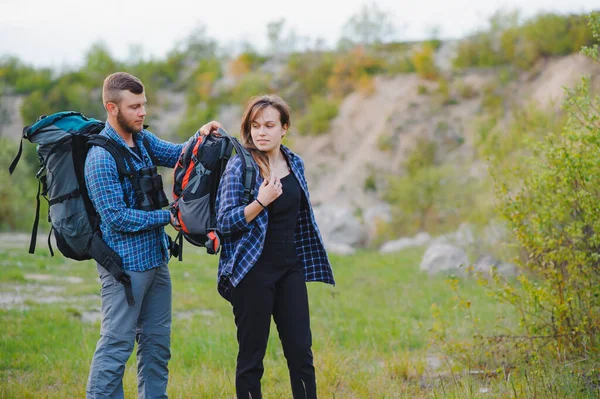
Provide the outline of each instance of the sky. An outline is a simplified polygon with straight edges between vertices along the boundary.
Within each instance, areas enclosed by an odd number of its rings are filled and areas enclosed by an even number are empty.
[[[265,48],[267,41],[267,23],[284,18],[284,35],[291,30],[312,40],[322,39],[327,46],[334,46],[340,38],[344,24],[365,5],[373,2],[362,0],[216,0],[212,1],[194,0],[0,0],[0,56],[12,55],[31,65],[38,67],[76,67],[82,64],[86,51],[95,43],[104,42],[115,59],[126,60],[134,46],[141,47],[143,57],[161,58],[201,25],[205,27],[207,35],[225,46],[234,46],[245,41],[260,50]],[[598,0],[415,0],[376,0],[378,7],[386,12],[396,27],[396,39],[411,40],[429,38],[434,27],[438,29],[440,38],[459,38],[486,27],[490,16],[497,10],[519,10],[524,18],[541,12],[586,13],[599,8]]]

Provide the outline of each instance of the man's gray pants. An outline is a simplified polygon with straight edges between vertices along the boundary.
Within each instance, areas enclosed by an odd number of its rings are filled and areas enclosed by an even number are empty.
[[[128,306],[123,285],[115,280],[104,268],[97,265],[101,282],[102,318],[100,336],[93,358],[87,384],[86,394],[88,399],[120,399],[124,398],[122,381],[125,369],[125,365],[133,350],[135,340],[138,344],[137,356],[138,380],[138,398],[143,399],[167,398],[168,364],[170,357],[171,307],[171,283],[168,265],[141,272],[127,272],[131,277],[132,289],[135,302],[135,306]]]

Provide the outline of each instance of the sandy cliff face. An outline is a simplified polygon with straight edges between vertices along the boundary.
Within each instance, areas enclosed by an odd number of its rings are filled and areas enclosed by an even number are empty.
[[[444,104],[438,91],[438,83],[425,81],[414,75],[401,75],[391,78],[377,77],[374,92],[368,96],[357,93],[350,94],[342,103],[339,114],[333,122],[329,133],[318,137],[294,137],[292,143],[294,148],[305,160],[313,200],[316,204],[327,203],[364,209],[380,204],[381,200],[375,192],[365,190],[365,180],[374,178],[378,188],[385,186],[385,174],[403,174],[403,162],[421,137],[436,141],[441,162],[456,165],[481,162],[474,159],[474,146],[476,138],[477,119],[481,116],[484,89],[498,84],[498,72],[493,70],[465,72],[451,83],[450,97],[455,100]],[[600,86],[600,65],[579,54],[566,57],[548,60],[538,64],[531,72],[523,74],[500,90],[507,111],[512,107],[534,102],[543,108],[558,109],[564,99],[564,87],[572,87],[578,83],[582,75],[589,74],[595,86]],[[468,87],[472,94],[466,96],[458,87]]]

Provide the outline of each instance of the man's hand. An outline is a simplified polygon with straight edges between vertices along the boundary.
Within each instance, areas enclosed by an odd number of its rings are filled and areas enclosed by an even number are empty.
[[[218,128],[223,128],[223,127],[220,122],[214,121],[212,121],[202,126],[198,131],[200,134],[206,136],[217,131]]]
[[[181,226],[178,221],[176,217],[172,214],[171,215],[171,219],[170,223],[176,231],[180,231],[181,230]]]

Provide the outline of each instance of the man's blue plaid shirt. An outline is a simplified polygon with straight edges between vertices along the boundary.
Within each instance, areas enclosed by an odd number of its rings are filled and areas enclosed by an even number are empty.
[[[170,212],[166,210],[145,211],[126,207],[125,195],[129,204],[136,204],[135,192],[128,178],[120,181],[115,160],[110,153],[103,148],[95,146],[89,150],[85,165],[85,179],[90,198],[101,219],[100,226],[104,241],[121,256],[125,271],[144,271],[167,264],[169,259],[168,239],[163,227],[170,222]],[[147,140],[159,163],[159,166],[174,167],[178,159],[184,144],[175,144],[162,140],[147,130],[142,130],[133,137],[141,153],[141,159],[107,122],[105,128],[100,134],[109,137],[128,150],[136,170],[153,164],[143,144],[143,138]]]
[[[242,163],[241,158],[237,155],[231,158],[222,177],[216,201],[217,217],[217,226],[222,235],[222,247],[219,264],[218,278],[224,275],[230,276],[232,285],[236,286],[254,265],[262,253],[268,222],[268,212],[263,211],[248,224],[243,213],[245,206],[240,203],[244,189],[242,181]],[[298,217],[295,238],[298,257],[304,268],[306,281],[319,281],[331,284],[335,284],[332,271],[317,224],[314,217],[304,172],[304,163],[300,157],[282,145],[282,149],[289,161],[293,174],[299,182],[306,200],[302,202]],[[260,186],[263,180],[257,172],[256,187]]]

